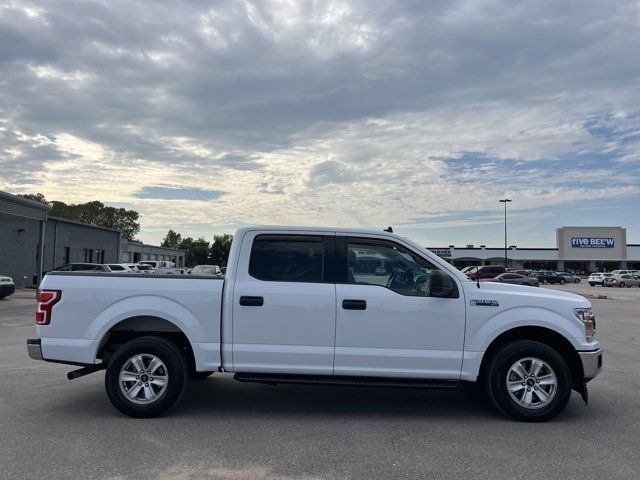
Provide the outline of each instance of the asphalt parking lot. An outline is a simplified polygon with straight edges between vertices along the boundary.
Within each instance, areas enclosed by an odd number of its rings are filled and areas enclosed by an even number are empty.
[[[590,404],[587,408],[575,392],[566,410],[554,421],[543,424],[524,424],[506,420],[472,388],[438,391],[252,385],[236,383],[229,376],[217,374],[205,381],[191,383],[181,403],[165,417],[137,421],[121,415],[110,404],[103,389],[103,372],[68,382],[65,375],[72,367],[29,360],[24,339],[34,335],[34,291],[21,291],[0,302],[0,478],[66,478],[125,479],[131,478],[230,479],[400,478],[633,479],[640,478],[640,374],[640,289],[596,288],[583,284],[550,287],[588,294],[607,294],[611,299],[591,299],[598,319],[598,337],[606,349],[602,374],[590,384]]]

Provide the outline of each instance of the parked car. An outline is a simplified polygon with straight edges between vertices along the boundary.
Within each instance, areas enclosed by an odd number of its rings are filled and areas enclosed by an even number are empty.
[[[574,389],[587,398],[586,383],[601,371],[603,352],[595,336],[595,316],[587,299],[574,294],[493,282],[472,283],[454,267],[418,244],[389,232],[301,227],[244,227],[234,236],[226,279],[187,275],[167,280],[162,276],[101,276],[78,272],[53,272],[45,277],[38,292],[37,337],[26,341],[30,358],[83,366],[67,375],[71,379],[106,368],[105,389],[115,408],[132,417],[156,417],[178,401],[190,376],[205,376],[222,368],[242,382],[454,388],[460,382],[482,382],[496,409],[517,420],[548,421],[564,409]],[[348,267],[364,251],[383,257],[394,267],[381,286],[380,278]],[[59,401],[57,396],[37,396],[42,403]]]
[[[589,275],[587,281],[591,287],[598,285],[602,286],[604,285],[604,281],[606,278],[611,276],[613,274],[607,273],[594,272]]]
[[[564,271],[558,271],[557,274],[565,278],[566,283],[579,283],[581,282],[581,278],[577,275]]]
[[[196,265],[191,271],[191,275],[209,275],[218,276],[222,274],[220,267],[217,265]]]
[[[509,272],[499,275],[492,279],[488,279],[485,281],[492,282],[499,282],[519,285],[532,286],[538,287],[539,283],[537,279],[514,273]]]
[[[176,267],[174,262],[166,261],[142,261],[137,264],[140,265],[148,265],[153,267],[156,274],[187,274],[187,267]]]
[[[606,287],[610,287],[617,286],[623,288],[627,287],[640,286],[640,280],[630,274],[616,275],[612,275],[604,279],[604,284],[602,285]]]
[[[494,278],[506,271],[505,267],[499,266],[487,265],[489,266],[483,266],[475,267],[471,270],[465,273],[469,279],[473,280]]]
[[[15,293],[15,284],[12,278],[6,275],[0,274],[0,300]]]
[[[108,266],[113,273],[117,273],[130,274],[139,273],[138,267],[134,264],[108,264]]]
[[[111,272],[110,268],[106,264],[84,263],[69,263],[71,264],[66,264],[54,269],[53,271],[84,271],[107,272]]]
[[[536,277],[539,282],[545,284],[559,284],[564,285],[567,281],[564,277],[555,272],[549,271],[541,271],[536,274]]]
[[[610,272],[610,273],[615,276],[618,275],[625,275],[629,274],[630,275],[634,275],[634,271],[632,270],[614,270]]]
[[[137,267],[138,272],[143,274],[152,275],[156,273],[155,269],[153,266],[145,264],[130,264],[130,266],[135,266],[136,269]]]

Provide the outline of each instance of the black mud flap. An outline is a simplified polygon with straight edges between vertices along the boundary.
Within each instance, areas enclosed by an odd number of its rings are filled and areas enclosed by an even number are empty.
[[[582,388],[580,393],[581,393],[582,398],[586,406],[588,406],[588,392],[587,383],[585,382],[583,382]]]

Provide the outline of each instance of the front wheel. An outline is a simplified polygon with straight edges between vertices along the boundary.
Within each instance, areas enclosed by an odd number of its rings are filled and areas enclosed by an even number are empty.
[[[571,376],[569,368],[564,360],[554,349],[540,342],[524,340],[507,344],[494,354],[489,361],[485,374],[485,386],[489,397],[498,410],[511,418],[522,421],[544,421],[552,419],[562,411],[568,403],[571,393]]]
[[[619,287],[621,288],[623,288],[627,285],[623,282],[620,282]]]
[[[118,349],[108,363],[105,378],[105,385],[108,397],[114,406],[123,413],[129,416],[139,418],[153,417],[162,414],[174,405],[182,395],[188,376],[187,362],[183,354],[175,344],[163,338],[147,336],[131,340]]]
[[[563,285],[567,282],[563,279],[560,279],[559,282],[560,285]]]
[[[575,283],[579,283],[582,281],[578,278],[576,278],[574,282]]]

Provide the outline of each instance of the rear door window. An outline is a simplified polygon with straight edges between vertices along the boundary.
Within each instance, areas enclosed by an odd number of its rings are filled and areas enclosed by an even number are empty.
[[[319,283],[323,281],[325,256],[324,240],[322,236],[292,235],[259,235],[254,239],[249,264],[249,274],[254,278],[265,281],[290,282]]]

